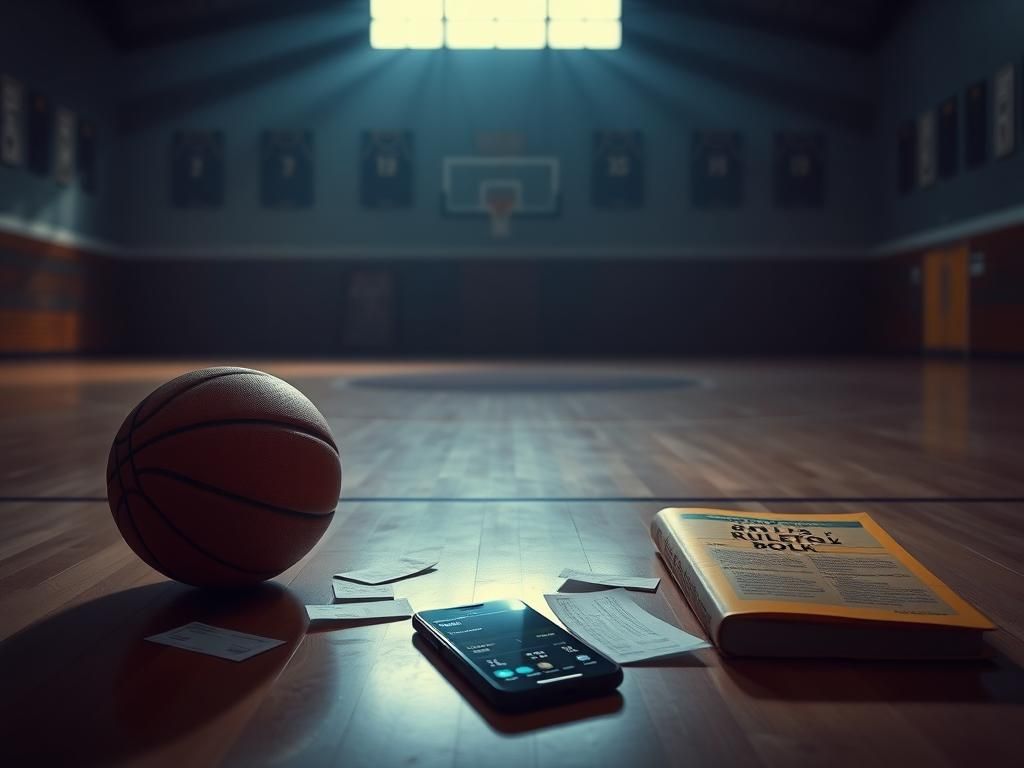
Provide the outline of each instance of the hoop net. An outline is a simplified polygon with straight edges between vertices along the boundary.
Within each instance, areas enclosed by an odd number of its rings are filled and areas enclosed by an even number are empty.
[[[516,205],[516,198],[514,194],[496,194],[492,193],[485,202],[490,216],[492,236],[497,238],[508,237],[510,230],[509,222]]]
[[[480,186],[480,198],[482,205],[487,211],[491,220],[492,236],[496,238],[508,237],[510,217],[519,206],[523,191],[520,180],[512,178],[483,179]]]

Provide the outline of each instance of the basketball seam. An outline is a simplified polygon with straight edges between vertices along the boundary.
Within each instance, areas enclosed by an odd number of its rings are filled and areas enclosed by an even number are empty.
[[[163,522],[169,528],[185,542],[206,557],[211,560],[239,572],[267,578],[275,574],[270,571],[255,571],[243,568],[222,560],[198,545],[182,532],[163,514],[159,508],[143,490],[138,480],[138,472],[135,465],[134,453],[132,449],[132,440],[136,426],[136,420],[141,409],[141,404],[132,418],[132,423],[127,437],[129,454],[128,459],[131,464],[131,469],[139,495],[149,504]],[[164,570],[161,566],[160,571],[170,576],[170,569]],[[146,549],[150,551],[143,540],[139,534],[140,541]],[[138,530],[133,520],[133,526],[138,534]],[[154,561],[159,563],[158,559],[154,557]]]
[[[140,545],[152,560],[152,563],[147,563],[162,573],[166,573],[165,569],[146,542],[136,522],[128,500],[129,491],[125,488],[119,463],[115,470],[123,504],[130,524]],[[129,444],[127,448],[131,449],[131,439],[134,429],[135,421],[142,406],[151,395],[149,395],[130,414],[131,425],[127,437]],[[116,440],[112,450],[115,460],[117,459]]]
[[[139,529],[128,501],[128,497],[131,492],[127,491],[123,488],[123,483],[119,481],[121,488],[121,502],[119,506],[123,505],[129,523],[140,545],[147,555],[152,559],[152,563],[146,563],[164,573],[164,568],[159,560],[152,551],[145,541]],[[115,516],[115,523],[119,518]]]
[[[252,425],[273,426],[312,438],[329,447],[337,455],[341,456],[336,446],[331,442],[324,440],[322,436],[308,429],[285,422],[269,419],[247,419],[237,418],[233,419],[212,420],[184,426],[158,434],[135,448],[129,444],[129,453],[122,459],[118,460],[113,473],[108,477],[108,481],[125,464],[132,460],[134,469],[134,457],[144,449],[165,439],[191,431],[221,426],[244,425]]]
[[[269,375],[264,372],[248,369],[226,371],[200,380],[191,384],[170,396],[154,408],[154,410],[141,421],[136,423],[133,418],[132,430],[143,425],[173,401],[183,394],[203,384],[228,376],[246,374],[265,376]],[[153,393],[149,394],[136,409],[141,410],[142,406],[149,400]],[[129,440],[127,434],[124,438],[115,439],[115,445]]]
[[[242,573],[260,576],[265,578],[275,575],[278,571],[256,570],[245,568],[220,558],[199,545],[185,534],[176,526],[168,518],[145,492],[141,490],[141,484],[137,493],[152,507],[161,521],[182,540],[198,552],[218,564]]]
[[[216,486],[161,468],[145,468],[136,472],[136,478],[145,475],[155,475],[165,477],[196,488],[200,490],[250,505],[286,515],[309,519],[323,520],[330,517],[334,514],[334,510],[323,514],[319,513],[306,512],[276,505],[246,497]]]
[[[162,573],[166,573],[165,567],[159,558],[157,558],[151,547],[146,542],[142,535],[130,506],[127,502],[127,497],[133,494],[139,495],[145,500],[144,495],[136,491],[129,490],[125,494],[126,501],[125,506],[131,526],[140,544],[146,553],[152,559],[156,569]]]

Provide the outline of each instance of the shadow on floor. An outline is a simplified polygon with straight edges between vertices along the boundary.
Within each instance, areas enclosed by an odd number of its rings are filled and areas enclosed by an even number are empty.
[[[168,581],[120,591],[63,611],[26,628],[0,645],[0,669],[4,708],[0,736],[9,765],[64,765],[111,764],[172,743],[176,738],[255,707],[266,684],[278,676],[305,632],[304,606],[287,590],[273,583],[238,592],[206,592]],[[195,621],[283,640],[285,644],[240,663],[146,642],[144,638]],[[203,763],[201,754],[186,756]]]

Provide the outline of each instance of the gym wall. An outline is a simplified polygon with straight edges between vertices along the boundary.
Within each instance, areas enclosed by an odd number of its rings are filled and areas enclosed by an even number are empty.
[[[861,255],[874,212],[862,205],[871,177],[872,121],[867,56],[771,38],[711,21],[646,12],[627,17],[627,46],[611,54],[532,52],[389,52],[368,50],[364,16],[320,13],[187,44],[187,50],[132,53],[130,94],[125,103],[126,211],[124,238],[139,263],[129,272],[133,305],[125,351],[296,354],[521,354],[839,353],[864,350]],[[509,241],[494,241],[485,220],[448,219],[440,214],[440,167],[445,154],[475,154],[478,133],[507,130],[524,133],[527,153],[559,155],[563,165],[562,211],[554,219],[514,220]],[[159,164],[174,128],[224,128],[227,142],[225,206],[216,212],[176,211],[167,204],[167,163]],[[315,204],[309,212],[269,212],[259,209],[258,151],[263,128],[291,126],[316,131]],[[371,127],[415,130],[415,203],[409,210],[373,211],[359,206],[357,173],[360,131]],[[597,210],[590,203],[590,134],[606,128],[639,129],[646,135],[646,203],[638,210]],[[692,131],[723,128],[743,132],[744,200],[737,211],[699,211],[692,206],[689,175]],[[773,140],[779,130],[821,131],[827,137],[826,203],[820,209],[782,210],[772,200]],[[354,275],[378,275],[385,286],[383,329],[366,329]],[[181,54],[195,66],[183,82],[176,73]],[[179,301],[189,295],[186,319]]]
[[[919,2],[897,25],[878,57],[880,90],[879,137],[883,169],[878,196],[882,203],[878,240],[887,256],[880,273],[879,305],[882,333],[878,340],[878,348],[893,351],[919,351],[923,345],[921,270],[928,250],[961,243],[970,251],[973,267],[969,276],[969,347],[977,355],[1024,355],[1024,273],[1020,256],[1024,249],[1024,129],[1020,108],[1024,101],[1024,4],[1011,0],[994,0],[985,3]],[[917,118],[955,95],[958,109],[956,171],[948,177],[939,176],[932,184],[900,194],[898,140],[900,123]],[[995,157],[992,143],[994,74],[1007,64],[1014,64],[1016,80],[1015,149],[1006,157]],[[980,80],[987,88],[985,160],[978,166],[966,164],[967,88]]]
[[[587,257],[598,253],[615,258],[833,256],[865,246],[874,214],[863,205],[875,175],[870,55],[830,49],[694,17],[684,17],[630,3],[625,16],[624,47],[617,51],[382,51],[369,48],[365,6],[353,3],[178,44],[128,53],[119,150],[125,170],[123,239],[139,259],[170,255],[218,259],[229,253],[288,259],[311,253],[333,257]],[[441,216],[441,163],[445,155],[476,154],[479,133],[512,130],[525,135],[525,154],[556,155],[562,160],[562,213],[555,218],[514,221],[508,242],[494,241],[487,222]],[[193,128],[225,131],[225,206],[216,211],[180,211],[169,206],[168,149],[174,130]],[[315,140],[314,206],[308,211],[266,211],[259,206],[260,137],[267,128],[311,129]],[[364,209],[358,200],[360,135],[366,129],[401,129],[415,132],[414,204],[412,208],[387,211]],[[646,185],[644,206],[634,210],[595,209],[591,203],[591,133],[604,129],[641,130],[645,135]],[[704,212],[690,202],[691,133],[709,128],[743,133],[744,196],[738,210]],[[825,133],[827,158],[825,206],[817,210],[779,210],[772,200],[773,143],[775,131],[812,131]]]
[[[16,336],[5,323],[0,348],[7,352],[93,351],[140,354],[538,354],[799,354],[920,350],[920,285],[912,278],[930,244],[965,239],[987,252],[988,280],[972,278],[972,347],[1024,353],[1024,342],[994,318],[1018,318],[1022,299],[1013,288],[1020,231],[1012,226],[1013,207],[1024,203],[1021,152],[900,197],[896,185],[896,137],[901,122],[1010,60],[1019,62],[1020,5],[1000,0],[965,16],[950,3],[917,3],[879,52],[839,51],[715,22],[643,9],[626,15],[625,46],[615,53],[521,52],[429,52],[369,50],[364,8],[316,10],[170,45],[116,51],[74,3],[46,0],[45,14],[22,9],[23,21],[4,27],[5,69],[98,122],[101,184],[94,198],[18,169],[0,168],[0,229],[19,235],[4,246],[20,260],[32,242],[60,243],[80,256],[94,295],[115,297],[89,318],[87,345],[65,331]],[[528,153],[560,155],[565,181],[559,218],[515,221],[508,241],[492,240],[486,220],[447,219],[440,212],[440,159],[449,154],[474,154],[480,132],[522,131]],[[410,210],[367,210],[358,203],[358,160],[360,131],[375,127],[415,130],[415,202]],[[266,128],[301,128],[315,132],[315,204],[306,211],[267,211],[259,203],[260,135]],[[596,210],[590,203],[590,136],[607,128],[643,130],[646,142],[646,203],[638,210]],[[170,205],[170,139],[178,129],[222,129],[226,139],[225,202],[219,210],[177,210]],[[737,210],[699,210],[692,205],[689,176],[691,133],[705,129],[733,129],[743,133],[744,201]],[[784,129],[821,132],[826,145],[825,198],[822,208],[785,210],[772,202],[773,134]],[[40,305],[39,281],[23,259],[6,272],[0,299],[8,309]],[[56,59],[45,17],[72,13],[78,28]],[[984,51],[937,47],[942,36],[993,41]],[[59,291],[41,301],[63,306]],[[79,58],[88,66],[54,65]]]
[[[77,180],[63,186],[56,180],[53,154],[46,169],[30,170],[27,157],[19,168],[0,163],[0,354],[44,353],[53,354],[108,351],[114,342],[108,293],[112,285],[111,267],[106,254],[118,222],[113,200],[114,99],[118,80],[115,54],[93,18],[77,4],[52,0],[35,0],[31,3],[7,3],[0,29],[0,74],[13,78],[22,86],[26,113],[33,93],[44,94],[50,110],[65,108],[72,110],[78,120],[91,122],[100,138],[96,146],[96,188],[89,194]],[[26,114],[24,136],[31,140]],[[58,13],[62,23],[51,23]]]

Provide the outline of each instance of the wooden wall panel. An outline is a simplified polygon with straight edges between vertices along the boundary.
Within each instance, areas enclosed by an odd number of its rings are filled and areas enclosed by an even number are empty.
[[[978,356],[1024,356],[1024,224],[973,237],[966,243],[971,259],[982,256],[985,268],[981,273],[971,270],[968,278],[969,304],[969,352]],[[872,305],[874,337],[870,347],[878,352],[901,353],[920,352],[924,347],[924,308],[925,252],[913,251],[888,257],[878,262],[873,271]],[[914,271],[920,279],[913,280]]]
[[[81,316],[77,311],[66,311],[0,309],[0,353],[73,353],[82,349]]]
[[[112,306],[109,300],[109,279],[111,268],[105,259],[75,248],[4,233],[0,233],[0,354],[68,354],[110,351],[117,347],[112,332]]]
[[[118,291],[119,312],[125,318],[119,351],[145,356],[250,354],[331,357],[366,352],[346,343],[347,286],[353,274],[369,268],[388,271],[397,287],[395,342],[388,355],[616,356],[675,355],[841,354],[870,352],[867,324],[870,261],[566,260],[516,259],[480,259],[412,261],[257,260],[161,261],[122,263]]]
[[[977,353],[995,355],[1024,355],[1024,224],[971,239],[972,253],[984,255],[984,273],[973,276],[971,280],[971,348]]]
[[[919,251],[891,257],[876,263],[872,271],[871,315],[869,348],[874,352],[902,354],[917,353],[921,350],[923,342],[923,313],[922,255]]]
[[[351,341],[348,289],[353,275],[368,268],[386,274],[393,288],[393,339],[386,348],[387,355],[463,355],[614,356],[647,355],[919,353],[923,346],[923,253],[917,250],[876,261],[805,261],[453,259],[375,261],[335,260],[196,260],[115,260],[63,246],[0,233],[0,354],[277,355],[328,357],[372,353]],[[970,278],[970,349],[977,355],[1024,355],[1024,230],[1023,226],[971,238],[970,251],[985,255],[985,272]]]
[[[969,249],[964,243],[953,247],[930,250],[923,256],[924,330],[924,347],[928,352],[963,353],[968,352],[970,341],[969,318],[970,293],[968,263]]]

